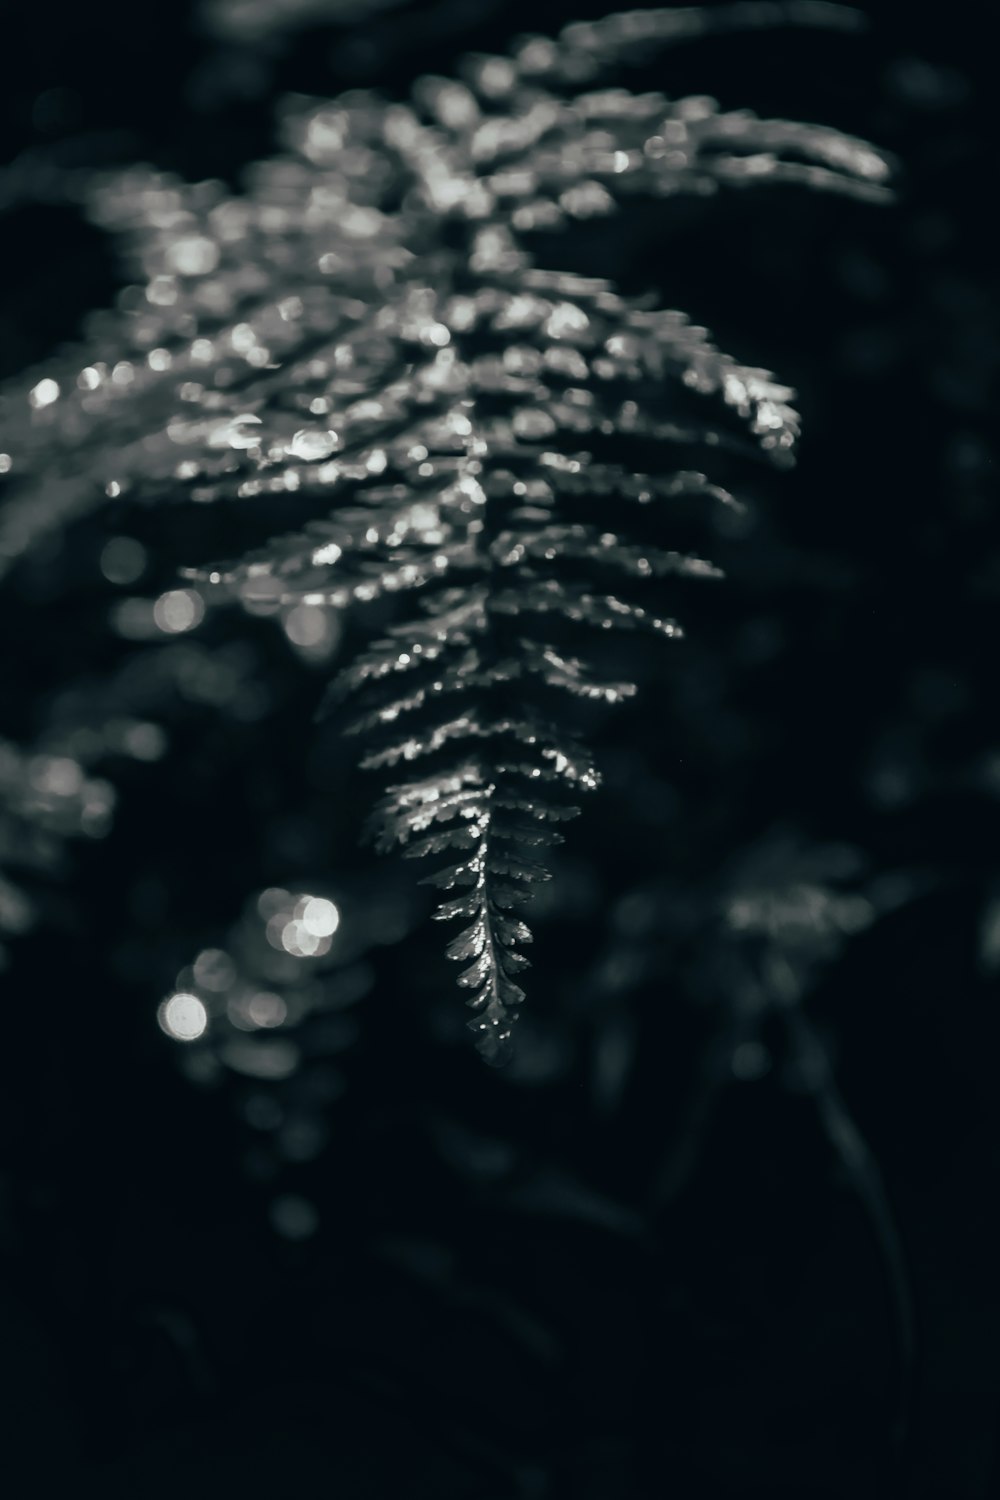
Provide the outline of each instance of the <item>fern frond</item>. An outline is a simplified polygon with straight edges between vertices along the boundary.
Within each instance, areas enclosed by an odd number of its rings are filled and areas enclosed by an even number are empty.
[[[520,948],[531,940],[530,929],[512,913],[526,898],[529,885],[549,878],[548,871],[525,851],[555,841],[559,835],[525,824],[523,800],[502,795],[502,780],[518,778],[516,768],[493,768],[497,779],[488,782],[482,765],[470,764],[450,775],[390,788],[378,811],[381,848],[408,841],[411,832],[430,823],[452,825],[418,841],[405,852],[416,858],[458,847],[466,853],[461,862],[427,876],[424,882],[444,890],[460,889],[461,893],[442,902],[435,915],[442,920],[460,920],[464,926],[445,950],[450,958],[465,965],[458,977],[459,986],[472,992],[467,1003],[477,1012],[472,1024],[480,1050],[489,1062],[503,1058],[524,992],[514,977],[529,965]],[[561,813],[568,817],[575,810],[564,806]]]
[[[567,700],[614,704],[634,693],[634,682],[602,677],[594,642],[625,629],[676,639],[678,588],[721,576],[713,562],[673,544],[669,519],[680,500],[736,506],[727,489],[688,465],[691,447],[790,462],[799,432],[793,392],[769,373],[720,351],[685,315],[622,296],[606,280],[535,266],[530,237],[605,214],[631,193],[661,199],[753,183],[794,181],[867,199],[885,196],[888,161],[868,145],[831,129],[723,111],[711,100],[582,88],[607,60],[704,31],[781,23],[850,24],[850,13],[808,0],[750,4],[629,14],[567,28],[556,42],[528,38],[510,58],[468,58],[460,80],[423,79],[406,105],[355,92],[333,101],[293,101],[282,120],[286,153],[254,168],[243,196],[142,171],[107,177],[90,193],[91,216],[119,235],[144,281],[125,294],[120,312],[93,320],[87,347],[13,384],[3,395],[12,495],[0,513],[0,567],[28,549],[37,535],[106,492],[209,501],[295,493],[316,519],[206,576],[215,586],[249,602],[264,583],[271,599],[357,609],[398,596],[395,621],[345,668],[328,699],[354,703],[352,730],[367,741],[361,764],[375,771],[419,768],[419,775],[389,786],[372,819],[377,847],[461,857],[428,881],[454,891],[437,913],[465,924],[448,952],[461,962],[482,1050],[501,1056],[517,1013],[528,928],[511,914],[548,873],[539,856],[598,779]]]

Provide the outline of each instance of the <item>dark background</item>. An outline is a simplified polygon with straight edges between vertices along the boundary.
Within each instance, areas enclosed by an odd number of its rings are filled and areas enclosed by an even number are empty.
[[[163,725],[169,752],[152,766],[110,754],[95,768],[118,792],[111,830],[21,874],[37,917],[7,948],[0,1061],[0,1333],[4,1469],[13,1495],[262,1496],[277,1492],[440,1500],[883,1497],[978,1500],[1000,1490],[998,1047],[1000,753],[993,710],[1000,554],[992,490],[998,357],[988,7],[961,0],[943,9],[871,3],[866,37],[785,30],[676,47],[627,81],[846,128],[900,158],[898,202],[882,209],[783,188],[630,216],[573,246],[574,264],[685,309],[737,355],[772,368],[800,390],[806,439],[791,475],[754,476],[754,523],[724,546],[730,578],[667,664],[648,667],[646,700],[598,730],[607,789],[574,827],[540,914],[528,1006],[510,1068],[488,1071],[473,1053],[439,937],[407,870],[356,848],[366,788],[334,726],[311,723],[323,682],[266,620],[213,616],[187,659],[174,643],[138,648],[108,626],[118,596],[98,565],[109,532],[140,538],[151,560],[138,590],[152,597],[185,561],[234,551],[223,521],[113,511],[78,522],[12,571],[0,592],[0,735],[21,746],[117,712]],[[72,203],[77,170],[143,158],[191,179],[238,174],[271,148],[274,99],[372,84],[399,95],[418,75],[604,6],[409,4],[232,40],[182,1],[15,6],[7,29],[0,188],[0,368],[4,377],[45,358],[124,283],[112,249]],[[268,885],[331,893],[344,928],[318,981],[326,999],[297,1032],[298,1063],[281,1077],[251,1076],[209,1045],[178,1046],[156,1026],[156,1005],[200,948],[226,948],[246,902]]]

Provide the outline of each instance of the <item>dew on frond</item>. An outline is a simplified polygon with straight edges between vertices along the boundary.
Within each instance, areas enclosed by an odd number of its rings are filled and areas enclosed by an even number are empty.
[[[678,641],[687,589],[722,573],[681,534],[677,514],[739,507],[726,485],[691,465],[725,456],[727,471],[747,459],[789,464],[800,433],[793,391],[768,371],[722,351],[685,314],[620,294],[609,281],[536,264],[539,245],[640,195],[661,202],[745,185],[794,183],[868,200],[886,197],[889,161],[871,146],[826,126],[760,118],[706,99],[596,86],[603,71],[694,35],[788,23],[851,28],[856,14],[818,0],[748,0],[742,4],[625,13],[566,27],[557,39],[523,38],[510,57],[468,57],[457,79],[423,78],[403,103],[358,89],[333,100],[291,99],[281,112],[282,153],[249,169],[242,193],[140,167],[96,176],[85,197],[91,219],[118,238],[135,278],[112,311],[93,316],[81,343],[6,385],[1,394],[0,572],[107,497],[241,503],[294,495],[297,520],[265,546],[193,575],[155,601],[151,628],[174,635],[196,630],[210,589],[257,615],[273,615],[302,654],[324,661],[347,613],[362,643],[327,693],[325,710],[349,701],[365,768],[409,778],[389,787],[371,820],[377,847],[461,857],[431,882],[457,891],[437,913],[464,922],[448,952],[462,962],[480,1048],[492,1059],[504,1055],[523,994],[515,979],[530,932],[512,913],[547,874],[541,853],[600,777],[583,744],[588,716],[631,698],[635,681],[602,673],[602,639],[628,631]],[[218,0],[214,14],[257,24],[254,0]],[[326,938],[304,925],[289,937],[303,949]],[[120,548],[105,568],[134,568]]]

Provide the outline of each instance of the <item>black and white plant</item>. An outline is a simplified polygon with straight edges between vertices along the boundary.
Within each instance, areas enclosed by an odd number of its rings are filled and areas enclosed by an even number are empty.
[[[705,31],[785,23],[853,25],[853,13],[811,0],[751,4],[634,12],[567,27],[555,41],[528,37],[508,56],[470,56],[455,79],[423,78],[406,104],[355,91],[329,101],[292,99],[282,113],[283,153],[254,167],[240,196],[211,181],[191,185],[142,167],[96,179],[89,196],[90,216],[120,238],[137,278],[114,311],[92,317],[83,343],[8,386],[3,398],[10,495],[0,513],[0,566],[25,554],[44,534],[111,495],[197,503],[286,494],[314,518],[277,535],[266,547],[196,575],[207,591],[249,603],[352,612],[361,643],[326,697],[385,786],[370,821],[377,846],[437,861],[427,880],[443,892],[437,916],[460,924],[447,952],[459,963],[480,1049],[490,1061],[504,1056],[523,995],[528,901],[566,822],[601,778],[586,745],[586,704],[615,704],[635,693],[635,682],[603,670],[608,635],[677,637],[677,604],[687,583],[718,578],[719,569],[688,542],[680,511],[739,506],[726,485],[731,457],[755,454],[778,465],[791,461],[799,431],[793,391],[769,373],[723,353],[685,315],[622,294],[607,280],[560,269],[551,247],[638,196],[657,201],[665,217],[677,197],[782,182],[874,200],[887,196],[888,161],[877,150],[830,127],[759,118],[700,97],[675,100],[597,81],[650,48]]]

